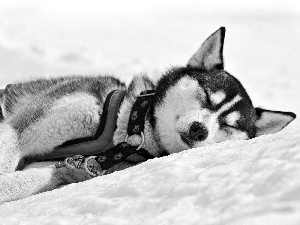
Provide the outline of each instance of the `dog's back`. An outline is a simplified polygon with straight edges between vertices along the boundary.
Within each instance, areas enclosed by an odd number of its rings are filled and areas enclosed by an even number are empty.
[[[3,114],[6,119],[11,116],[16,114],[20,109],[25,106],[29,109],[28,104],[32,105],[31,106],[39,104],[42,111],[54,104],[57,100],[62,98],[67,95],[71,95],[75,93],[87,93],[92,95],[96,97],[99,101],[101,103],[106,94],[108,89],[110,90],[115,88],[124,89],[125,85],[115,78],[111,77],[105,77],[99,76],[95,77],[77,76],[67,76],[69,77],[64,77],[48,79],[39,79],[22,83],[12,84],[8,85],[3,93],[2,102],[2,106]]]
[[[17,140],[11,139],[10,141],[16,144],[15,148],[19,151],[18,158],[42,155],[48,153],[57,146],[68,140],[78,138],[91,136],[96,132],[101,116],[103,104],[108,93],[115,89],[124,89],[125,85],[118,80],[112,77],[99,77],[70,76],[66,77],[53,79],[42,79],[18,84],[8,85],[3,94],[1,106],[4,118],[1,125],[12,131]],[[9,170],[13,171],[17,166],[15,162]],[[5,160],[12,155],[9,153]]]

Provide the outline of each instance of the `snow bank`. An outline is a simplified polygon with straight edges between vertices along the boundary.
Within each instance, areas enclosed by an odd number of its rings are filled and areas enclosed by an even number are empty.
[[[299,224],[300,220],[300,131],[294,126],[288,131],[261,137],[246,141],[230,141],[201,148],[193,149],[169,156],[151,160],[132,168],[77,184],[72,184],[53,191],[37,195],[18,201],[6,203],[0,206],[1,224],[119,224],[240,224],[279,224]]]

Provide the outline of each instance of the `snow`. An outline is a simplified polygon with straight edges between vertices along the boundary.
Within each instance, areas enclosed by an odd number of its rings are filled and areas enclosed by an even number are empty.
[[[152,1],[144,5],[141,1],[131,1],[127,4],[114,1],[108,5],[96,5],[83,3],[79,1],[60,1],[56,4],[42,3],[35,1],[2,1],[0,10],[5,19],[0,24],[0,88],[8,83],[33,76],[55,76],[63,74],[78,73],[92,74],[100,72],[113,73],[128,82],[134,74],[145,72],[154,78],[171,65],[183,65],[198,48],[204,39],[221,26],[226,26],[227,31],[225,41],[225,68],[239,79],[244,85],[256,106],[262,106],[268,109],[292,111],[300,117],[299,85],[300,61],[300,47],[299,8],[295,1],[272,1],[272,10],[267,1],[254,1],[245,5],[230,1],[231,4],[216,1],[195,1],[177,1],[173,4]],[[0,205],[0,224],[178,224],[249,225],[272,224],[299,225],[300,218],[300,119],[298,118],[281,132],[245,141],[229,141],[196,149],[192,149],[165,157],[148,161],[135,167],[77,184],[72,184],[53,191],[32,196],[28,198]]]
[[[57,190],[33,196],[19,201],[4,203],[0,208],[2,224],[163,224],[295,224],[299,224],[300,218],[300,151],[299,134],[293,130],[246,141],[226,142],[202,148],[188,150],[180,153],[158,159],[154,159],[132,168],[77,184],[72,184]]]

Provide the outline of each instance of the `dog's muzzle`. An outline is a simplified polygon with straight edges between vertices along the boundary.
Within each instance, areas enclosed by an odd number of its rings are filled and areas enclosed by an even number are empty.
[[[201,123],[197,121],[194,121],[191,125],[189,129],[188,133],[183,133],[181,134],[181,138],[185,143],[191,147],[193,146],[194,142],[198,142],[203,141],[208,137],[208,131],[206,127]]]

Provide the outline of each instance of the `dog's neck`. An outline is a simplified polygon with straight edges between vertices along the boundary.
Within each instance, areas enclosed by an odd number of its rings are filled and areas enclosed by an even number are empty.
[[[113,141],[115,145],[119,143],[124,141],[127,134],[127,130],[129,118],[130,116],[131,110],[135,101],[136,101],[136,97],[132,96],[129,94],[125,96],[125,97],[119,111],[117,123],[117,128],[115,132],[114,131]],[[161,156],[161,152],[158,144],[157,143],[155,136],[155,131],[149,121],[149,117],[147,115],[145,118],[145,125],[143,133],[144,133],[145,138],[145,142],[143,146],[143,148],[155,157],[157,157]],[[139,143],[130,143],[131,144],[139,145]],[[134,142],[134,140],[130,140],[132,141]],[[149,113],[149,109],[148,112],[146,113]]]

